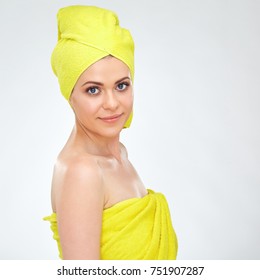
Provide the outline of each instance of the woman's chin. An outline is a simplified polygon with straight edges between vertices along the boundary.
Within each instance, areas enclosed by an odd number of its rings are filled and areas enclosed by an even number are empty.
[[[98,134],[103,137],[106,138],[113,138],[118,137],[124,126],[122,125],[117,125],[115,126],[103,126],[98,129],[99,133]]]

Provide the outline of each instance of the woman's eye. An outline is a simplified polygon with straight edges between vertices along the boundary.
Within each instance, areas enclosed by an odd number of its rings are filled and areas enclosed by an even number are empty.
[[[91,87],[86,90],[88,94],[89,93],[91,95],[95,95],[99,93],[100,92],[98,88],[96,87]]]
[[[128,83],[124,82],[125,83],[121,83],[117,85],[117,89],[120,91],[124,91],[129,85]]]

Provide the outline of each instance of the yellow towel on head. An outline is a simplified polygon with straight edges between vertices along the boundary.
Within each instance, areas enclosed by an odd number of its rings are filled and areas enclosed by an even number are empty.
[[[170,215],[167,202],[164,196],[160,193],[156,193],[151,190],[148,190],[149,193],[143,198],[133,198],[120,202],[109,208],[103,211],[102,233],[101,242],[101,260],[169,260],[176,259],[178,246],[175,232],[172,226]],[[56,214],[54,212],[52,215],[43,219],[51,222],[51,228],[54,234],[53,238],[57,241],[60,254],[60,258],[62,258],[62,251],[60,245],[57,224]]]
[[[52,54],[51,62],[53,71],[58,78],[62,94],[68,101],[77,80],[80,76],[89,66],[106,56],[111,55],[121,60],[129,67],[132,80],[134,79],[134,43],[131,35],[129,31],[119,26],[119,21],[117,16],[114,12],[104,9],[92,6],[71,6],[60,9],[57,15],[58,25],[58,42]],[[132,113],[125,125],[125,127],[129,127],[132,119]]]

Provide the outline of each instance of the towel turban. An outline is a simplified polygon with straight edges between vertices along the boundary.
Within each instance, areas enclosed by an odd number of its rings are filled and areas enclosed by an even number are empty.
[[[91,65],[101,59],[109,55],[113,56],[125,63],[129,68],[132,80],[134,79],[134,43],[131,35],[129,31],[119,26],[119,21],[117,15],[113,12],[105,9],[92,6],[69,6],[59,10],[57,15],[58,25],[58,42],[52,54],[51,61],[53,71],[58,78],[61,92],[68,101],[77,81],[81,74]],[[129,128],[132,118],[132,113],[124,126]]]

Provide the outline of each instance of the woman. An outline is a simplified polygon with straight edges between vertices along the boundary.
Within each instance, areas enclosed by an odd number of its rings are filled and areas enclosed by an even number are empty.
[[[127,30],[120,27],[117,16],[112,12],[101,8],[85,6],[71,6],[61,9],[58,13],[58,25],[59,29],[58,42],[52,54],[52,67],[59,80],[61,92],[68,101],[75,115],[75,125],[67,142],[58,157],[54,169],[52,185],[52,202],[53,214],[44,219],[49,221],[59,248],[60,258],[69,259],[175,259],[177,252],[177,241],[175,233],[172,227],[167,203],[163,195],[146,189],[128,158],[126,149],[119,141],[121,130],[125,127],[129,127],[132,118],[134,65],[134,45],[131,35]]]

